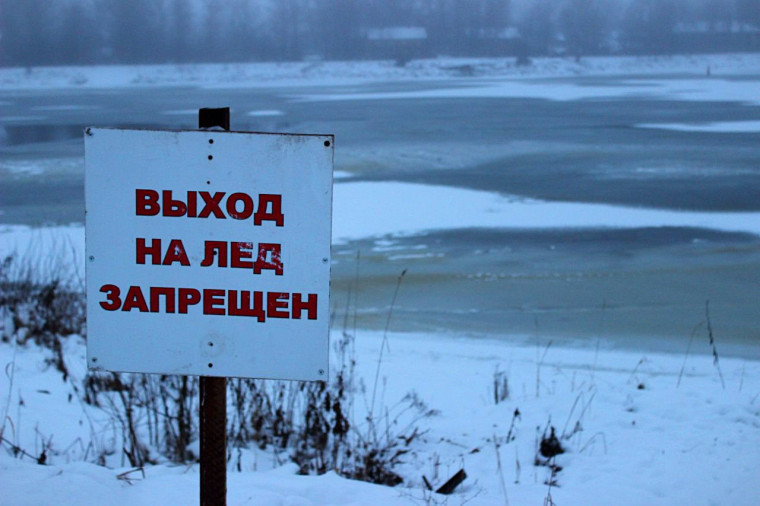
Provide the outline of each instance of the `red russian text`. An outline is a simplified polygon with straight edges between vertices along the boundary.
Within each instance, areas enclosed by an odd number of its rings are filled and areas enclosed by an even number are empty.
[[[166,252],[162,259],[161,239],[151,239],[150,246],[148,246],[145,238],[136,238],[136,263],[143,265],[146,263],[146,257],[151,256],[151,265],[171,265],[177,261],[183,266],[191,266],[182,241],[178,239],[171,239]]]
[[[243,291],[239,292],[239,299],[237,290],[228,290],[228,314],[232,316],[244,316],[257,318],[258,322],[264,322],[266,317],[265,311],[263,305],[263,292],[257,291]]]
[[[306,309],[308,319],[313,320],[317,320],[317,294],[308,294],[308,299],[304,303],[302,299],[302,294],[298,293],[294,293],[293,296],[291,310],[292,318],[297,319],[301,319],[302,311]]]
[[[144,296],[139,286],[130,286],[124,300],[121,310],[127,312],[131,311],[132,309],[136,309],[142,312],[148,312],[149,310]]]
[[[106,301],[101,301],[100,306],[104,309],[108,311],[116,311],[121,307],[120,290],[117,286],[110,284],[101,286],[100,292],[106,294]]]
[[[242,290],[229,290],[214,288],[201,289],[184,287],[151,287],[129,286],[122,299],[122,291],[118,286],[111,284],[104,284],[99,291],[105,295],[105,299],[99,302],[100,308],[109,311],[176,314],[180,315],[197,314],[216,316],[230,316],[254,318],[259,322],[265,322],[267,318],[300,320],[304,318],[304,311],[308,320],[318,320],[318,294],[310,293],[269,292]]]
[[[176,197],[172,190],[135,189],[135,211],[137,216],[153,216],[201,218],[206,218],[246,220],[252,217],[254,226],[262,226],[266,222],[272,222],[279,227],[284,226],[284,216],[282,206],[282,195],[276,194],[258,194],[258,205],[253,197],[243,192],[236,192],[229,195],[225,192],[189,191],[185,192],[185,200]]]
[[[204,267],[216,266],[223,268],[229,267],[236,268],[253,269],[254,274],[261,274],[262,270],[272,270],[277,275],[283,275],[284,269],[282,258],[282,245],[275,243],[258,243],[256,250],[256,260],[253,261],[254,243],[248,242],[242,242],[206,241],[204,247],[204,257],[200,265]]]
[[[259,205],[254,217],[254,225],[261,225],[265,221],[274,221],[276,226],[280,227],[284,226],[284,216],[282,210],[282,196],[277,194],[259,194]]]
[[[276,275],[283,275],[284,268],[282,260],[281,245],[274,243],[259,243],[257,259],[253,265],[254,274],[261,274],[261,270],[274,270]]]

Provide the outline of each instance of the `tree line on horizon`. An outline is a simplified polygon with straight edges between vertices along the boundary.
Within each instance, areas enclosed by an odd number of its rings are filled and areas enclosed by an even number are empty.
[[[746,51],[760,50],[760,0],[300,0],[0,0],[0,66],[269,61],[294,61],[306,59],[363,59],[394,58],[398,61],[435,56],[517,56],[523,59],[541,55],[662,54],[681,52]]]

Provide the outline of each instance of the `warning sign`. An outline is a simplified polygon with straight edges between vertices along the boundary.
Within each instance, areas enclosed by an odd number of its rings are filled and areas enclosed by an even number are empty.
[[[179,131],[107,129],[91,128],[85,133],[88,367],[116,371],[280,379],[314,380],[327,378],[333,149],[332,135],[261,134],[219,131]]]

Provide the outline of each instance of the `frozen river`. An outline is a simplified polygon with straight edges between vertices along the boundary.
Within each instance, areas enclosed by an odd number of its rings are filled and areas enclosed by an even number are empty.
[[[198,107],[231,106],[234,130],[328,133],[336,134],[336,200],[336,208],[358,198],[376,199],[369,217],[343,210],[335,230],[349,230],[334,246],[333,297],[336,325],[383,328],[399,274],[407,268],[390,325],[397,330],[437,330],[545,338],[600,339],[611,344],[683,351],[693,328],[704,321],[707,299],[716,339],[735,344],[760,342],[760,221],[755,222],[760,206],[760,76],[723,77],[649,76],[549,78],[515,81],[482,78],[281,87],[171,87],[87,89],[0,90],[0,225],[57,225],[84,222],[82,127],[87,126],[195,128]],[[419,195],[419,207],[407,207]]]

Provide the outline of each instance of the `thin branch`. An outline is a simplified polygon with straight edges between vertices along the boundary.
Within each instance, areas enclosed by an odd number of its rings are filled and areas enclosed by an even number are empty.
[[[384,350],[388,347],[388,351],[390,351],[388,345],[388,332],[393,311],[401,284],[404,277],[408,269],[404,269],[398,277],[397,282],[389,310],[380,351],[377,363],[376,372],[373,385],[373,390],[370,407],[369,418],[373,420],[377,388]]]
[[[722,387],[725,391],[725,383],[724,379],[719,363],[719,358],[714,338],[711,322],[709,310],[709,300],[707,300],[705,304],[705,309],[707,329],[708,334],[709,342],[712,348],[713,362],[717,370],[719,377],[721,381]]]

